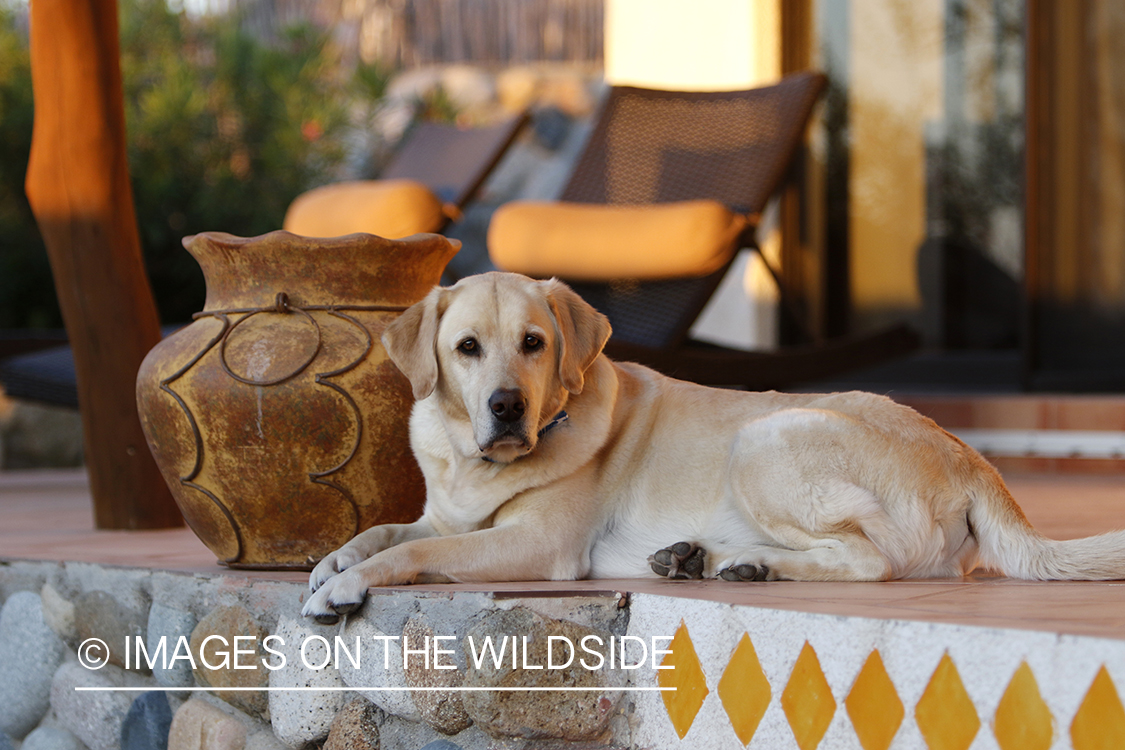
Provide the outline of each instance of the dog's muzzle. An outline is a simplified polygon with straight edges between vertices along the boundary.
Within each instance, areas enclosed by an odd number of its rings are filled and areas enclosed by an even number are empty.
[[[541,439],[549,432],[556,427],[570,419],[566,411],[560,411],[557,415],[540,429],[537,434],[537,438]],[[505,439],[510,439],[513,444],[521,444],[527,448],[527,439],[513,435],[509,437],[502,434],[493,437],[492,443],[486,447],[479,447],[482,453],[489,450],[497,444],[505,441]],[[482,456],[482,460],[492,463],[496,461],[486,456]]]
[[[488,399],[488,409],[492,417],[487,440],[478,446],[482,453],[496,448],[510,447],[525,451],[530,449],[530,441],[525,418],[527,414],[528,400],[520,388],[502,388],[494,391]]]
[[[497,389],[490,397],[488,403],[490,411],[495,419],[502,423],[508,424],[520,421],[524,418],[527,407],[527,400],[520,389]]]

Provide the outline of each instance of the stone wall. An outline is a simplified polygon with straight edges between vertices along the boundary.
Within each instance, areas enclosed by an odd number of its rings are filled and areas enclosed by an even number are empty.
[[[734,605],[686,596],[696,584],[668,583],[668,595],[482,593],[412,589],[374,594],[361,610],[334,626],[318,626],[297,616],[306,589],[303,584],[251,580],[235,575],[208,577],[70,563],[0,562],[0,750],[143,748],[250,750],[592,750],[599,748],[704,748],[720,750],[794,750],[798,748],[1125,748],[1125,712],[1117,685],[1125,685],[1125,640],[1043,631],[812,613],[772,608],[783,598],[763,594],[761,606]],[[628,642],[623,670],[617,649],[614,669],[577,668],[547,644],[582,643],[585,638]],[[122,658],[124,643],[141,639],[151,653],[162,636],[182,659],[140,671]],[[113,659],[95,671],[81,665],[89,637],[103,640]],[[510,650],[497,663],[479,648],[486,636],[495,644],[506,635],[520,641],[515,665]],[[280,667],[237,670],[220,662],[238,646],[242,662]],[[983,594],[984,598],[1004,605],[1003,586]],[[1060,593],[1057,605],[1073,603]]]
[[[363,610],[335,626],[320,626],[298,615],[307,588],[301,584],[108,568],[89,564],[13,562],[0,567],[0,746],[36,750],[49,748],[211,750],[277,750],[311,748],[464,750],[619,746],[616,736],[628,731],[628,703],[620,689],[630,678],[623,670],[537,667],[563,663],[562,641],[607,644],[625,634],[628,618],[624,600],[608,596],[504,601],[482,593],[454,597],[400,593],[373,596]],[[498,665],[478,644],[502,644],[506,635],[522,647],[515,668],[509,659],[513,648]],[[567,693],[541,690],[561,686],[586,689]],[[163,639],[164,657],[155,658]]]

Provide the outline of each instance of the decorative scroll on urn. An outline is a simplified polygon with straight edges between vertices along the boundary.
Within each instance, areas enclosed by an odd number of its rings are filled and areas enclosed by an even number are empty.
[[[394,241],[364,234],[327,239],[307,238],[279,231],[251,239],[210,232],[185,239],[185,245],[202,267],[207,283],[206,305],[192,324],[168,337],[151,351],[140,368],[137,386],[138,406],[149,445],[187,523],[224,564],[234,567],[303,569],[370,525],[416,521],[424,506],[424,484],[409,447],[408,422],[412,399],[409,383],[388,358],[378,339],[386,325],[438,283],[442,271],[460,243],[429,233]]]

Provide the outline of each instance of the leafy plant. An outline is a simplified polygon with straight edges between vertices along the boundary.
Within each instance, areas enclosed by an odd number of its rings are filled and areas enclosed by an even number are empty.
[[[180,246],[182,236],[212,229],[250,237],[280,228],[286,207],[305,188],[329,180],[343,155],[347,115],[348,82],[341,79],[323,34],[306,25],[285,30],[277,41],[267,45],[246,33],[235,20],[224,18],[192,20],[183,13],[172,13],[162,0],[126,0],[122,5],[122,62],[129,136],[129,158],[143,247],[154,292],[164,320],[183,320],[202,306],[203,281],[194,262]]]
[[[372,97],[381,96],[387,82],[384,72],[364,67],[345,75],[324,32],[307,25],[286,28],[267,41],[247,32],[236,15],[194,18],[171,10],[163,0],[121,0],[119,12],[129,165],[145,262],[163,321],[182,322],[202,307],[204,292],[202,273],[180,243],[184,236],[211,229],[249,237],[280,228],[286,207],[301,191],[336,177],[345,154],[351,110],[370,110]],[[26,40],[16,26],[14,14],[0,9],[0,233],[0,327],[60,326],[47,259],[22,191],[31,132],[32,102]]]

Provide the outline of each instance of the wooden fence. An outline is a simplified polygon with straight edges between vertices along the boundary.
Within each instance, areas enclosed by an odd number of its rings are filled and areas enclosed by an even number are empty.
[[[401,68],[432,64],[458,62],[503,65],[548,61],[601,64],[603,57],[604,0],[187,0],[184,4],[198,12],[212,13],[241,12],[248,27],[261,36],[273,36],[279,27],[305,20],[330,29],[346,53],[353,53],[364,60]]]

